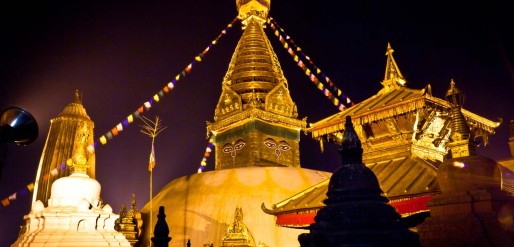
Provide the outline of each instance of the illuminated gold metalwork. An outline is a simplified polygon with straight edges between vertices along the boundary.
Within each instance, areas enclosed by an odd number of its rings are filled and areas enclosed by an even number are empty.
[[[216,148],[216,169],[221,169],[256,165],[263,166],[300,166],[299,147],[300,131],[306,127],[306,120],[297,119],[298,114],[296,106],[289,93],[287,82],[284,76],[276,55],[263,30],[260,13],[269,10],[269,1],[242,0],[236,2],[240,12],[240,16],[244,21],[245,29],[233,55],[226,74],[222,83],[222,92],[215,110],[214,123],[207,122],[207,136],[213,135]],[[264,140],[269,138],[287,143],[291,151],[281,153],[278,160],[276,150],[268,148],[264,145]],[[237,151],[237,155],[232,151],[224,153],[223,148],[232,145],[239,140],[245,143],[245,148]],[[259,13],[254,13],[253,9]]]
[[[310,125],[307,131],[311,133],[313,138],[319,140],[339,142],[341,134],[344,129],[344,118],[348,115],[352,116],[356,131],[363,144],[364,154],[363,159],[366,164],[388,159],[412,155],[424,159],[442,161],[448,150],[447,145],[449,141],[451,127],[450,114],[452,104],[445,100],[432,96],[430,85],[420,90],[408,88],[399,84],[393,87],[391,82],[385,84],[383,89],[379,93],[344,111]],[[474,136],[481,136],[486,144],[489,136],[493,134],[500,123],[489,120],[466,110],[462,108],[462,113],[466,122],[470,126]],[[393,57],[390,45],[388,45],[386,73],[384,81],[403,78]]]
[[[127,211],[126,207],[123,203],[120,210],[119,217],[115,223],[115,229],[123,234],[130,243],[132,247],[139,242],[142,231],[142,225],[143,221],[142,220],[141,213],[136,207],[136,199],[135,194],[132,194],[131,208]]]
[[[270,8],[270,0],[236,0],[236,5],[239,13],[237,18],[241,19],[243,26],[243,30],[247,26],[250,21],[255,21],[262,25],[266,22]]]
[[[363,162],[376,173],[384,191],[389,196],[398,196],[416,193],[425,193],[437,189],[435,181],[437,167],[444,159],[450,147],[450,135],[452,131],[457,135],[463,131],[456,131],[460,125],[465,124],[470,127],[473,136],[480,136],[486,144],[488,136],[493,134],[500,123],[489,120],[463,109],[461,121],[453,125],[450,117],[452,113],[453,104],[445,100],[432,96],[430,85],[420,90],[408,88],[397,80],[404,79],[392,55],[392,48],[388,44],[386,71],[382,89],[375,95],[341,112],[315,123],[311,124],[307,130],[313,138],[321,142],[332,141],[340,144],[346,116],[351,116],[357,134],[362,142],[363,154]]]
[[[93,132],[95,123],[91,120],[82,104],[81,98],[78,89],[74,93],[73,99],[56,118],[51,119],[49,131],[40,161],[37,173],[34,190],[33,202],[40,200],[46,205],[50,196],[52,183],[59,178],[69,176],[73,169],[66,169],[65,165],[70,158],[74,158],[76,164],[79,164],[79,169],[81,172],[85,171],[89,177],[95,178],[95,155],[94,150],[87,150],[87,147],[94,143],[94,139]]]
[[[229,225],[228,229],[222,239],[221,247],[255,247],[255,242],[251,233],[243,222],[243,213],[241,207],[236,207],[233,223]]]
[[[87,143],[89,136],[91,133],[87,124],[83,122],[79,123],[79,128],[76,133],[75,142],[72,157],[66,161],[67,166],[71,167],[73,173],[77,173],[86,174],[89,166],[87,156],[87,149],[88,143]]]

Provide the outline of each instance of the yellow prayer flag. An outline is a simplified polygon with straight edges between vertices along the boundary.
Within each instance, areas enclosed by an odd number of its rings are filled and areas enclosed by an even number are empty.
[[[130,124],[131,123],[134,121],[133,115],[129,115],[127,118],[127,120]]]
[[[311,74],[310,70],[308,68],[305,70],[305,74],[308,76],[312,75]]]
[[[105,136],[101,136],[100,139],[101,144],[105,145],[107,142],[107,140]]]
[[[160,100],[158,95],[156,93],[153,97],[153,98],[155,102],[159,102],[159,100]]]
[[[31,183],[27,185],[27,188],[31,193],[34,189],[34,183]]]

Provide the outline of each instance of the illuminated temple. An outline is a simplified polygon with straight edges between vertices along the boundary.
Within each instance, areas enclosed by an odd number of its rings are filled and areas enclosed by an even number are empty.
[[[222,92],[214,112],[214,122],[207,123],[207,130],[214,140],[215,148],[215,170],[178,178],[166,185],[153,199],[153,207],[148,204],[141,211],[148,216],[150,208],[154,209],[153,215],[157,215],[157,207],[164,206],[172,240],[169,246],[185,246],[189,239],[194,246],[208,245],[221,246],[290,246],[297,242],[298,235],[306,230],[285,228],[275,225],[275,217],[262,211],[260,207],[261,203],[271,204],[327,179],[331,173],[301,168],[299,148],[300,133],[306,126],[306,120],[298,119],[297,108],[290,95],[287,82],[275,53],[263,29],[268,17],[270,1],[237,1],[237,6],[242,24],[243,32],[231,60],[226,74],[221,84]],[[151,226],[146,225],[144,241],[148,241],[151,235]],[[235,223],[246,227],[233,227]],[[244,218],[238,216],[244,213]]]
[[[77,92],[72,102],[52,122],[39,167],[31,212],[26,215],[22,233],[14,246],[46,246],[60,238],[69,246],[82,246],[80,240],[89,241],[87,246],[150,246],[158,213],[163,207],[171,241],[168,246],[192,246],[287,247],[300,245],[299,235],[313,239],[324,231],[331,231],[324,222],[338,222],[327,215],[315,218],[322,208],[332,208],[324,202],[342,202],[327,197],[332,177],[341,183],[351,184],[336,173],[301,168],[300,135],[302,131],[309,134],[323,146],[344,144],[344,132],[350,133],[354,143],[359,143],[359,167],[364,168],[367,177],[376,177],[371,188],[361,188],[358,181],[348,187],[353,188],[352,197],[362,199],[363,191],[372,190],[377,206],[396,216],[388,221],[398,227],[398,232],[421,242],[423,246],[441,246],[446,242],[458,246],[464,242],[471,245],[484,240],[469,241],[466,236],[454,243],[453,235],[459,235],[450,220],[455,219],[469,228],[478,227],[481,219],[493,221],[499,202],[508,202],[514,213],[514,200],[510,193],[514,192],[514,125],[511,121],[509,143],[513,158],[496,162],[476,155],[473,148],[476,143],[485,144],[500,124],[471,112],[452,102],[452,96],[460,94],[453,80],[449,81],[448,100],[434,96],[430,84],[421,89],[409,88],[394,58],[391,46],[387,44],[385,71],[381,89],[369,98],[322,120],[308,125],[306,119],[299,119],[297,107],[290,94],[288,84],[276,55],[264,31],[270,8],[270,0],[235,0],[242,27],[242,34],[221,83],[221,94],[214,110],[213,121],[207,123],[207,137],[212,139],[215,146],[215,170],[176,178],[163,187],[139,213],[133,196],[130,211],[123,205],[119,216],[100,200],[100,184],[94,179],[95,157],[86,147],[93,143],[93,123],[87,115]],[[490,174],[478,183],[466,176],[465,161],[479,175],[481,167],[475,160],[486,160]],[[353,216],[353,224],[367,217],[370,222],[381,222],[378,210],[371,217],[359,207],[364,217]],[[480,213],[468,208],[471,200],[476,200]],[[447,231],[445,238],[436,238],[437,228]],[[481,226],[486,231],[495,231],[499,224],[490,224],[494,227]],[[479,235],[482,228],[473,228],[467,232]],[[464,216],[459,216],[453,202],[461,207]]]
[[[403,218],[403,222],[413,230],[429,216],[428,202],[441,193],[437,180],[438,167],[448,158],[448,151],[452,145],[451,102],[433,95],[431,85],[421,89],[410,89],[393,56],[393,50],[388,43],[386,53],[386,67],[381,90],[371,97],[340,112],[308,126],[305,120],[297,119],[297,109],[289,94],[288,85],[276,56],[263,30],[269,9],[270,1],[236,1],[243,32],[222,82],[222,92],[214,113],[214,121],[207,124],[208,135],[213,137],[216,148],[215,171],[178,178],[166,185],[153,199],[154,216],[158,206],[165,206],[172,241],[170,246],[184,246],[189,239],[193,244],[221,246],[298,246],[298,236],[312,225],[317,212],[324,206],[331,173],[300,168],[299,138],[300,131],[304,131],[320,142],[322,150],[325,143],[341,144],[347,116],[351,117],[357,137],[362,141],[363,163],[375,174],[388,201]],[[460,109],[474,142],[486,143],[500,123],[485,118],[464,109]],[[245,224],[240,232],[233,232],[233,220],[238,218],[237,212],[245,212],[238,224]],[[151,233],[146,225],[144,241],[148,241]],[[142,210],[148,217],[150,207],[148,203]],[[512,188],[505,183],[501,188]]]
[[[390,203],[405,217],[411,217],[410,221],[415,225],[426,216],[429,210],[425,203],[435,194],[440,193],[436,179],[438,166],[444,161],[450,146],[449,140],[452,129],[450,115],[451,104],[446,100],[433,96],[430,84],[422,89],[413,89],[406,87],[406,82],[393,56],[393,50],[389,44],[386,53],[387,58],[385,74],[382,83],[383,87],[379,92],[367,99],[341,112],[310,125],[307,129],[314,139],[318,139],[323,147],[323,142],[341,143],[346,117],[351,116],[357,134],[362,142],[363,154],[363,162],[375,173],[386,196],[390,199]],[[329,179],[274,204],[268,209],[263,204],[263,211],[277,216],[277,225],[289,227],[306,227],[313,223],[317,211],[324,206],[323,201],[326,197]],[[500,123],[489,120],[462,108],[464,117],[476,140],[487,142],[488,136],[493,134]]]

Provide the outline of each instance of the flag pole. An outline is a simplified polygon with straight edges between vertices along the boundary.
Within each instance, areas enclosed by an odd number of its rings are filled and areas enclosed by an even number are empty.
[[[149,223],[150,232],[149,237],[151,238],[153,234],[153,169],[155,165],[155,158],[154,145],[156,136],[168,127],[166,126],[162,126],[161,121],[157,115],[155,121],[149,119],[144,116],[139,117],[143,122],[141,132],[146,135],[152,138],[151,147],[151,151],[149,161],[149,165],[148,167],[150,175],[150,189],[149,193],[150,199],[150,225]]]

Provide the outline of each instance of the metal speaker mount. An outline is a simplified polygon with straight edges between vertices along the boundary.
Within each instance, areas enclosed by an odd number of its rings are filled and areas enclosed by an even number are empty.
[[[0,112],[0,143],[15,143],[22,146],[27,145],[31,143],[37,139],[38,135],[38,126],[36,121],[34,117],[27,111],[21,108],[12,106],[4,109]]]

